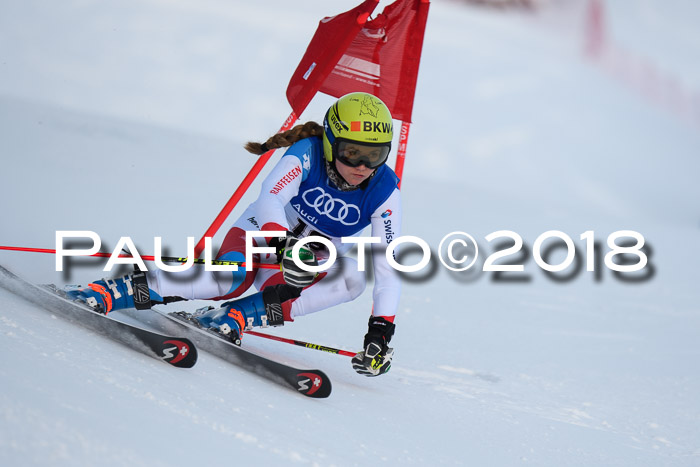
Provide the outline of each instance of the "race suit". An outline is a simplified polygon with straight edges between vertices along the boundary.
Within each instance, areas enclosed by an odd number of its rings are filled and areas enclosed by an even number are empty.
[[[217,255],[217,259],[233,261],[245,261],[245,231],[290,231],[300,238],[313,235],[328,238],[337,249],[337,260],[328,270],[320,274],[312,285],[302,291],[300,297],[291,304],[290,319],[353,300],[361,295],[366,286],[365,272],[359,271],[358,261],[345,255],[354,247],[354,243],[342,242],[342,238],[358,237],[367,226],[371,226],[371,235],[380,241],[372,245],[372,260],[374,279],[372,315],[393,318],[397,310],[400,293],[400,279],[385,256],[387,245],[400,235],[401,202],[397,175],[386,165],[380,166],[369,180],[355,190],[342,191],[335,186],[328,177],[322,142],[318,136],[299,140],[291,146],[265,179],[259,196],[236,221],[227,234]],[[253,284],[259,291],[265,287],[284,282],[280,270],[261,269],[241,270],[235,272],[166,273],[161,270],[149,272],[148,278],[150,289],[162,297],[173,296],[189,299],[227,299],[240,296]],[[328,256],[328,251],[320,244],[310,243],[309,247],[316,252],[320,265]],[[276,254],[254,254],[254,260],[264,263],[277,262]],[[265,238],[255,238],[255,246],[266,246]],[[191,274],[191,279],[183,280],[183,274]]]

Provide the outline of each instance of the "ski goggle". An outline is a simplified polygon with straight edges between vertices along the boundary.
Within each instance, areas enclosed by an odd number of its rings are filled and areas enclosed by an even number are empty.
[[[363,165],[371,169],[375,169],[386,163],[391,147],[391,143],[362,143],[336,138],[334,145],[334,151],[336,159],[345,165],[352,167],[356,167]]]

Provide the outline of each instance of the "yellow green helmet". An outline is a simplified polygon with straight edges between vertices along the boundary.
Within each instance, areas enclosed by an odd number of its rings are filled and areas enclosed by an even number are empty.
[[[338,160],[344,164],[354,167],[364,164],[367,168],[377,168],[386,162],[390,151],[393,134],[393,122],[389,109],[380,99],[370,94],[362,92],[354,92],[342,97],[328,109],[324,119],[323,147],[326,159],[330,162]]]

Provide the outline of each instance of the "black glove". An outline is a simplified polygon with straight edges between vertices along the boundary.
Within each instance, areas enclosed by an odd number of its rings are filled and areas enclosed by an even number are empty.
[[[388,345],[395,330],[395,325],[391,322],[382,317],[376,317],[372,316],[369,320],[368,327],[368,331],[364,339],[364,350],[355,355],[352,360],[353,368],[357,373],[370,377],[380,375],[389,371],[394,352],[393,348],[389,348]]]
[[[293,286],[302,288],[312,284],[316,276],[316,272],[305,271],[296,265],[292,258],[292,252],[294,245],[300,240],[291,232],[287,232],[286,237],[277,237],[270,240],[269,246],[276,248],[278,260],[286,283]],[[311,266],[318,266],[318,261],[313,252],[304,246],[299,249],[299,260],[306,265]]]

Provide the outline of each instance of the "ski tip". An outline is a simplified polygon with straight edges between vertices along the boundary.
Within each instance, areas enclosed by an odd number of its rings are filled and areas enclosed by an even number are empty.
[[[330,396],[332,388],[331,382],[326,374],[319,370],[309,370],[297,373],[297,388],[300,393],[308,397],[317,398],[326,398]]]

